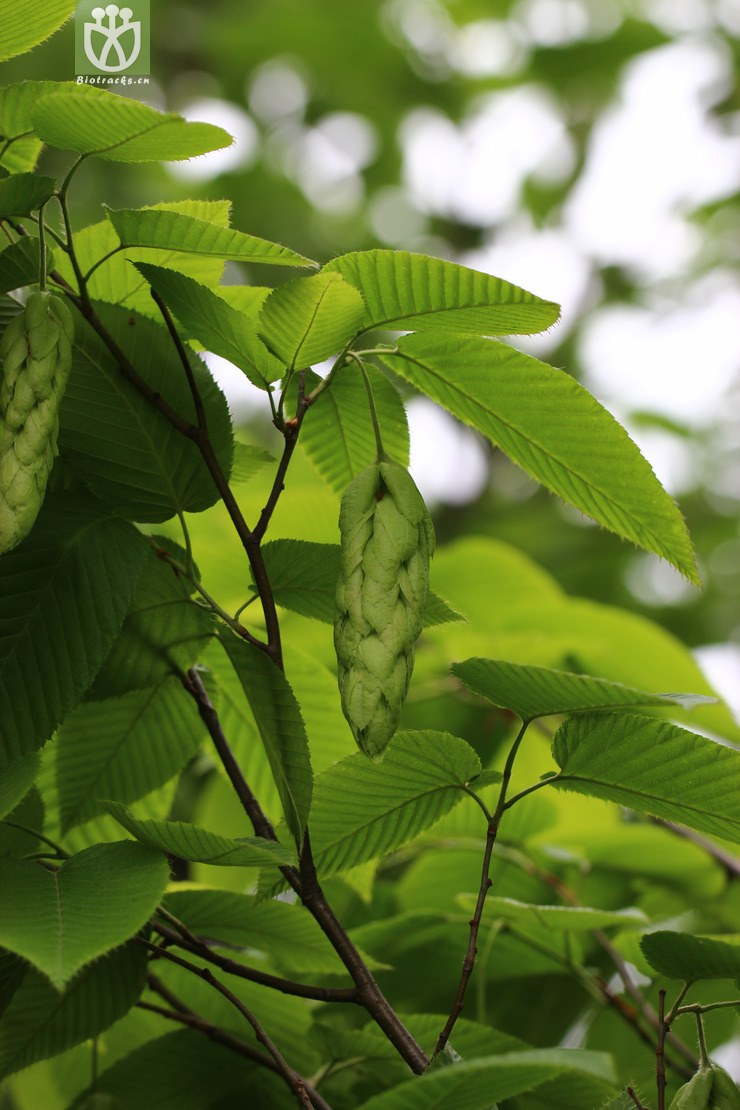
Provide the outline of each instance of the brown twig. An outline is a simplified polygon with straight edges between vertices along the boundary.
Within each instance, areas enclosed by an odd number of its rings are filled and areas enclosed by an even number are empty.
[[[257,1039],[264,1047],[276,1066],[276,1070],[294,1093],[299,1106],[310,1109],[311,1103],[306,1092],[303,1078],[291,1068],[256,1017],[234,993],[212,974],[210,968],[201,967],[141,938],[140,942],[159,958],[164,958],[187,970],[207,983],[225,998],[236,1009],[252,1028]]]
[[[185,689],[195,701],[202,720],[210,735],[220,759],[243,808],[251,823],[256,836],[269,840],[278,841],[274,829],[248,784],[224,733],[218,714],[211,701],[200,674],[196,668],[191,668],[187,673],[187,681],[183,683]],[[294,868],[281,869],[293,888],[296,889],[294,882],[299,884],[299,877]]]
[[[638,1097],[636,1093],[632,1087],[627,1087],[626,1092],[634,1103],[638,1110],[647,1110],[647,1109]]]
[[[456,993],[450,1013],[437,1041],[434,1051],[435,1057],[445,1048],[455,1024],[463,1009],[468,983],[474,969],[477,952],[477,941],[486,897],[492,883],[489,873],[491,858],[497,832],[493,822],[489,822],[481,872],[481,882],[473,915],[469,922],[469,940]]]
[[[442,1052],[464,1007],[465,996],[470,978],[474,969],[477,952],[477,942],[485,901],[492,882],[489,872],[493,849],[506,805],[506,797],[513,770],[515,759],[529,723],[524,722],[518,732],[509,752],[504,766],[496,809],[489,819],[481,872],[481,877],[478,895],[473,915],[469,923],[469,940],[453,1004],[446,1022],[439,1035],[433,1054],[433,1058]]]
[[[152,926],[162,938],[194,955],[207,960],[222,970],[237,977],[260,984],[285,994],[326,1003],[358,1003],[356,988],[333,988],[304,984],[252,968],[212,950],[210,946],[202,940],[192,935],[186,936],[156,921]]]
[[[666,990],[662,988],[659,992],[658,1025],[658,1041],[656,1049],[656,1080],[658,1099],[658,1110],[665,1110],[666,1073],[665,1044],[667,1029],[665,1022],[665,1006]]]
[[[207,421],[202,399],[193,371],[190,359],[170,313],[165,303],[157,291],[151,286],[150,291],[152,297],[160,311],[186,375],[196,415],[197,427],[206,438],[208,434]]]
[[[229,1049],[239,1055],[277,1074],[281,1074],[275,1062],[269,1055],[251,1047],[221,1028],[211,1024],[183,1006],[173,1008],[169,1010],[151,1003],[141,1001],[136,1004],[139,1009],[156,1014],[171,1021],[177,1022],[204,1034],[213,1042]],[[331,1110],[330,1105],[308,1081],[303,1079],[303,1087],[314,1110]],[[166,999],[167,995],[157,988],[153,988]]]
[[[329,905],[319,882],[311,852],[310,837],[306,830],[302,849],[300,873],[291,867],[280,868],[281,872],[326,935],[354,982],[357,990],[357,1000],[376,1022],[412,1070],[420,1075],[429,1064],[429,1059],[392,1009],[354,944]],[[197,701],[199,710],[229,777],[257,836],[272,840],[277,839],[273,827],[247,783],[224,734],[217,712],[210,701],[201,678],[195,669],[188,672],[190,687],[185,687]]]
[[[309,833],[306,829],[301,856],[301,870],[302,900],[322,929],[347,969],[356,985],[359,1000],[402,1057],[416,1074],[422,1074],[429,1065],[429,1059],[420,1046],[405,1027],[389,1004],[354,944],[329,905],[318,880],[312,854]]]
[[[285,422],[283,432],[285,439],[284,448],[267,501],[253,530],[253,534],[259,541],[263,538],[275,509],[280,496],[284,489],[286,473],[296,446],[303,420],[310,405],[309,401],[305,394],[305,371],[301,370],[299,377],[298,400],[295,417]]]

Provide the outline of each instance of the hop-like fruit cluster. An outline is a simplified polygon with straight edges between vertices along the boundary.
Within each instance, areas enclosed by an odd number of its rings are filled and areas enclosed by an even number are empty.
[[[47,291],[31,293],[23,311],[16,316],[7,327],[0,343],[0,361],[3,365],[3,377],[0,389],[0,553],[15,547],[29,532],[40,510],[57,449],[59,407],[70,372],[74,329],[72,317],[65,303]]]
[[[340,509],[341,567],[337,588],[334,633],[342,707],[360,749],[371,758],[380,759],[398,724],[413,670],[416,641],[420,633],[429,593],[429,565],[435,542],[433,526],[426,506],[408,471],[392,461],[384,461],[359,472],[345,492]]]
[[[706,1066],[702,1066],[696,1073],[691,1080],[679,1089],[671,1103],[669,1110],[740,1110],[740,1089],[728,1073],[710,1060]]]

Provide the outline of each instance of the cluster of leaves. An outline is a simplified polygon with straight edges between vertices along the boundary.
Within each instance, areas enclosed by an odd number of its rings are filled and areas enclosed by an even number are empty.
[[[102,222],[74,231],[66,200],[81,164],[91,156],[120,163],[187,158],[230,142],[226,133],[91,88],[31,82],[0,90],[0,220],[9,244],[0,252],[2,324],[22,307],[13,292],[38,282],[39,236],[53,241],[48,280],[76,311],[75,362],[60,412],[60,453],[43,508],[29,537],[0,560],[0,883],[0,1072],[20,1107],[37,1097],[40,1075],[49,1105],[224,1106],[249,1093],[250,1105],[394,1108],[433,1105],[593,1108],[649,1073],[666,1027],[635,983],[632,964],[656,982],[735,979],[740,971],[732,938],[694,936],[663,928],[703,896],[715,907],[714,932],[732,933],[732,860],[715,843],[740,841],[740,755],[673,722],[687,718],[731,741],[740,735],[683,647],[648,622],[564,595],[550,578],[512,548],[473,538],[439,552],[407,717],[379,765],[355,751],[338,703],[329,627],[338,567],[336,499],[376,452],[373,411],[389,455],[408,463],[403,389],[409,384],[485,435],[530,475],[601,525],[697,578],[682,516],[624,430],[573,378],[503,344],[496,337],[542,330],[556,321],[558,307],[500,279],[424,256],[383,250],[345,254],[323,267],[289,249],[230,227],[228,202],[186,202],[107,212]],[[232,361],[263,393],[281,444],[280,460],[262,483],[270,457],[258,445],[235,442],[226,402],[197,351],[203,347]],[[317,271],[270,288],[220,284],[225,259]],[[80,155],[61,184],[34,171],[41,144]],[[664,1051],[673,1086],[697,1064],[692,1049],[673,1039]],[[648,816],[697,831],[699,846],[647,821]],[[534,722],[551,740],[546,752],[524,734]],[[735,1005],[711,997],[702,1006],[723,1019]],[[577,1048],[550,1048],[581,1022]],[[669,1017],[688,1012],[683,988]],[[333,357],[324,379],[308,368]],[[680,685],[697,695],[653,694]],[[291,886],[299,901],[274,897]]]

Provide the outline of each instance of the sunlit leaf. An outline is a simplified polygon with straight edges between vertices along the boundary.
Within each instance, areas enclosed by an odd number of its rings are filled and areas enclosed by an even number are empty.
[[[418,330],[469,335],[485,335],[528,334],[541,331],[555,323],[559,315],[559,306],[498,278],[443,260],[403,251],[373,250],[347,254],[333,260],[324,268],[324,272],[338,272],[362,293],[366,304],[363,328],[386,328],[396,330]]]
[[[181,213],[153,208],[107,210],[107,214],[124,246],[152,247],[212,256],[247,263],[267,263],[274,265],[306,267],[315,265],[312,261],[279,244],[239,231],[222,227]]]
[[[186,121],[175,113],[162,113],[140,101],[86,85],[42,95],[38,100],[32,114],[33,127],[41,139],[50,146],[87,155],[93,154],[108,161],[133,163],[182,160],[231,145],[233,139],[226,131],[211,124]]]
[[[691,542],[681,514],[630,437],[605,408],[571,376],[501,343],[411,334],[398,340],[398,354],[383,354],[385,364],[469,426],[478,429],[532,477],[608,529],[674,564],[692,583],[699,583]]]
[[[473,692],[479,694],[497,706],[510,709],[527,722],[546,715],[599,710],[611,710],[677,704],[690,709],[692,705],[710,703],[716,700],[705,695],[652,694],[596,677],[560,671],[553,669],[517,664],[502,660],[476,658],[452,665],[452,672]]]
[[[334,373],[331,384],[313,403],[305,416],[301,430],[301,442],[313,464],[335,492],[341,495],[356,474],[376,460],[377,448],[370,411],[367,390],[357,366],[353,363],[338,368]],[[409,437],[406,411],[398,390],[374,365],[367,364],[366,369],[371,385],[376,412],[386,453],[405,467],[409,464]],[[306,374],[306,388],[309,393],[321,380],[316,375]]]
[[[13,0],[13,4],[3,9],[3,17],[0,23],[0,61],[4,61],[29,50],[52,35],[73,13],[75,5],[73,0],[44,0],[44,4],[40,5],[33,0]]]
[[[359,293],[338,274],[325,272],[314,276],[295,279],[275,289],[267,298],[261,308],[257,323],[263,339],[284,365],[291,369],[307,367],[323,360],[342,349],[359,328],[364,312],[364,303]]]
[[[529,1091],[564,1072],[585,1070],[590,1075],[597,1064],[597,1054],[591,1054],[593,1062],[575,1050],[561,1049],[532,1049],[520,1052],[504,1054],[463,1061],[455,1066],[428,1071],[421,1077],[403,1083],[371,1098],[362,1104],[362,1110],[428,1110],[432,1107],[442,1107],[446,1110],[490,1110],[492,1103]]]
[[[740,753],[666,722],[627,713],[577,716],[569,719],[559,728],[553,740],[553,755],[561,770],[552,783],[559,789],[570,790],[600,798],[740,843]]]
[[[4,178],[0,179],[0,218],[29,215],[43,205],[51,196],[55,186],[55,178],[29,173],[16,173]]]

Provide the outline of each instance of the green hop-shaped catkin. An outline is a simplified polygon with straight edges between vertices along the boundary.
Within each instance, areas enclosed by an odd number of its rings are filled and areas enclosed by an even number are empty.
[[[740,1110],[740,1089],[728,1073],[713,1062],[710,1061],[699,1069],[689,1082],[679,1089],[671,1103],[669,1110]]]
[[[47,291],[31,293],[23,311],[15,317],[7,327],[0,343],[0,363],[4,372],[0,389],[0,554],[14,548],[29,532],[40,510],[57,449],[59,405],[69,376],[74,328],[72,317],[65,303]]]
[[[435,541],[433,527],[426,505],[408,472],[395,462],[387,460],[360,471],[345,492],[340,509],[341,567],[337,588],[334,633],[342,707],[360,749],[371,758],[380,759],[398,724],[413,670],[415,648],[429,594],[429,564]]]

